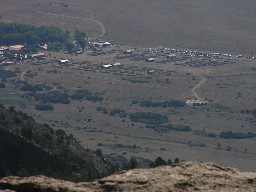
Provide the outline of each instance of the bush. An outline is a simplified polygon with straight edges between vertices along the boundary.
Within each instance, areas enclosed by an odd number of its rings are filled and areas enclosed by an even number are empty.
[[[85,99],[89,101],[94,102],[100,101],[100,103],[103,99],[103,97],[95,93],[96,94],[94,94],[87,90],[83,89],[78,89],[80,90],[76,90],[71,96],[71,99],[76,100],[78,100]]]
[[[183,107],[185,106],[185,102],[178,100],[172,100],[161,102],[151,102],[153,101],[145,100],[147,101],[142,101],[140,102],[140,106],[149,107],[161,107],[165,108],[168,107],[172,107],[176,108]]]
[[[256,134],[254,133],[249,132],[247,133],[235,132],[229,131],[227,132],[223,131],[219,136],[220,138],[229,139],[244,139],[256,137]]]
[[[23,91],[31,91],[29,92],[42,91],[43,90],[43,86],[38,84],[39,85],[31,85],[27,83],[25,83],[20,89]]]
[[[172,130],[175,131],[187,132],[191,131],[191,128],[189,126],[183,125],[175,125],[169,124],[167,125],[146,125],[146,128],[154,129],[155,131],[160,132],[168,132]]]
[[[168,116],[155,113],[147,112],[134,112],[136,113],[131,113],[130,115],[130,119],[135,122],[140,122],[150,124],[160,124],[168,122]]]
[[[0,83],[0,88],[5,88],[5,84],[1,82]]]
[[[57,92],[59,91],[55,91],[51,92],[38,95],[36,95],[36,98],[41,100],[41,103],[55,103],[68,104],[70,103],[69,96],[68,94],[64,92],[65,93]]]
[[[43,111],[53,111],[54,110],[54,106],[52,104],[48,103],[39,103],[35,106],[36,110]]]
[[[110,117],[111,116],[119,115],[121,118],[126,116],[126,112],[122,109],[118,108],[113,108],[115,109],[111,109],[109,113]]]

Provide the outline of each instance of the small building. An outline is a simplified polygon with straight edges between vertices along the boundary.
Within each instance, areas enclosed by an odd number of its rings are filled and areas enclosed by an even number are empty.
[[[120,66],[122,64],[120,63],[114,63],[113,66]]]
[[[48,49],[48,45],[46,44],[42,45],[39,45],[40,48],[46,50]]]
[[[13,64],[13,61],[4,61],[0,64],[3,66],[8,66]]]
[[[127,50],[126,50],[122,53],[127,54],[132,54],[134,50],[133,49],[129,49]]]
[[[112,43],[106,42],[94,42],[91,44],[95,47],[109,47],[111,44]]]
[[[147,74],[151,74],[151,75],[156,73],[156,70],[152,69],[150,70],[149,71],[148,69]]]
[[[45,59],[45,54],[43,53],[39,53],[35,54],[32,54],[31,57],[33,58],[37,58],[35,59],[41,60]]]
[[[186,105],[191,107],[194,106],[203,106],[208,104],[208,101],[194,100],[187,100],[186,103]]]
[[[0,46],[0,51],[5,51],[9,50],[9,47],[7,46]]]
[[[176,55],[174,54],[170,54],[165,57],[167,58],[176,58]]]
[[[22,45],[11,45],[13,46],[9,46],[9,50],[19,51],[23,49],[25,47]]]
[[[111,68],[113,66],[110,64],[105,64],[107,65],[102,65],[103,68]]]
[[[60,64],[65,65],[69,63],[69,60],[65,59],[59,59],[58,62]]]
[[[155,62],[155,58],[149,58],[144,61],[148,62]]]

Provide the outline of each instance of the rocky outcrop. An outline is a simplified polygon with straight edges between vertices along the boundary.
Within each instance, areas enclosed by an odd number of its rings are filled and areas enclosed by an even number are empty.
[[[7,189],[20,192],[34,192],[38,191],[42,192],[44,191],[53,192],[62,191],[73,192],[78,191],[85,192],[122,191],[171,191],[175,192],[206,191],[216,192],[247,191],[245,192],[255,191],[256,187],[256,173],[248,172],[241,172],[238,170],[231,168],[225,168],[209,163],[202,163],[187,162],[172,166],[164,166],[151,169],[137,169],[128,171],[124,171],[102,179],[89,183],[74,183],[50,178],[43,176],[36,176],[24,178],[16,177],[7,177],[0,180],[0,189],[5,190]]]

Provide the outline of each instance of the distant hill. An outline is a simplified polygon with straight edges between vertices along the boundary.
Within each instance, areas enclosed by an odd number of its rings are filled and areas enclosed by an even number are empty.
[[[7,109],[0,105],[0,177],[12,175],[23,176],[28,176],[42,174],[56,178],[74,181],[88,181],[108,175],[114,172],[116,168],[116,166],[103,158],[101,151],[93,151],[89,149],[85,149],[72,135],[73,134],[68,135],[62,130],[54,130],[46,124],[43,125],[35,122],[33,118],[22,112],[16,111],[12,108]]]

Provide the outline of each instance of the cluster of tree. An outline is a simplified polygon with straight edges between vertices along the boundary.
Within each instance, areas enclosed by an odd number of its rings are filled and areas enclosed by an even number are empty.
[[[21,51],[25,53],[37,52],[37,47],[34,45],[43,44],[48,44],[48,49],[53,51],[58,50],[66,49],[71,54],[75,47],[71,40],[69,31],[63,32],[59,27],[51,26],[33,26],[25,24],[15,23],[6,23],[0,22],[0,45],[11,45],[20,44],[27,45],[25,49]],[[78,45],[83,49],[87,46],[88,42],[87,37],[85,33],[75,29],[74,35]]]
[[[56,104],[57,103],[64,104],[68,104],[72,101],[69,100],[69,96],[67,92],[63,92],[63,93],[59,91],[51,91],[51,92],[39,94],[36,94],[35,97],[36,99],[41,101],[41,103],[52,103]]]
[[[210,137],[215,138],[218,136],[214,133],[208,133],[204,130],[196,130],[192,132],[194,133],[193,134],[202,136],[206,137]]]
[[[109,115],[112,116],[119,115],[119,117],[122,117],[120,118],[125,117],[126,117],[126,113],[125,110],[118,108],[114,108],[109,111]]]
[[[129,116],[132,121],[136,122],[140,122],[148,124],[162,124],[168,122],[168,117],[169,116],[160,114],[149,112],[133,112],[135,113],[131,113],[130,116]]]
[[[123,170],[129,170],[134,169],[138,167],[138,162],[135,157],[130,157],[129,161],[128,161],[124,163],[123,162],[122,169]]]
[[[115,165],[104,159],[102,153],[86,149],[70,134],[69,135],[60,129],[55,131],[52,128],[45,124],[44,125],[36,123],[34,119],[26,114],[19,111],[15,111],[14,108],[5,109],[3,106],[0,106],[0,139],[1,143],[0,148],[0,177],[11,175],[27,176],[39,174],[43,174],[47,176],[74,181],[89,181],[114,173],[112,172],[119,168]]]
[[[97,107],[96,109],[97,111],[101,111],[102,113],[107,115],[108,114],[108,110],[105,108],[101,107]]]
[[[130,82],[135,84],[136,83],[148,83],[151,81],[147,80],[135,79],[129,79]]]
[[[0,88],[5,88],[5,83],[1,82],[0,83]]]
[[[185,105],[185,102],[178,100],[172,100],[161,102],[155,102],[148,100],[144,100],[146,101],[141,101],[140,104],[140,106],[147,107],[162,107],[164,108],[169,107],[173,107],[177,108],[186,106]]]
[[[0,69],[0,78],[11,78],[16,76],[16,73],[10,70],[6,70]]]
[[[241,113],[250,114],[252,114],[256,119],[256,109],[250,110],[248,109],[244,109],[246,110],[241,110]]]
[[[33,85],[26,82],[24,82],[22,86],[21,85],[20,90],[25,91],[34,92],[39,91],[43,91],[43,87],[45,87],[41,84],[37,84]]]
[[[0,44],[5,45],[23,44],[27,44],[31,45],[43,43],[51,43],[56,42],[61,43],[65,43],[70,40],[69,34],[68,32],[64,32],[58,27],[51,27],[39,26],[41,27],[31,26],[26,24],[12,23],[0,23]]]
[[[78,45],[83,49],[87,46],[88,42],[87,39],[87,35],[83,32],[78,31],[80,30],[75,30],[74,33],[74,35]]]
[[[41,111],[53,111],[54,110],[54,106],[52,104],[48,103],[39,103],[35,105],[35,109]]]
[[[90,91],[83,89],[77,89],[79,90],[75,90],[75,92],[71,95],[71,99],[75,100],[79,100],[83,99],[93,102],[97,102],[97,101],[101,102],[103,99],[104,98],[100,95],[96,93],[91,93]]]
[[[146,125],[146,128],[154,129],[157,132],[168,132],[172,130],[175,131],[187,132],[191,131],[191,127],[190,127],[186,125],[177,125],[170,124],[166,125]]]
[[[244,139],[256,137],[256,134],[254,133],[249,132],[247,133],[236,132],[228,131],[227,132],[223,131],[224,132],[221,132],[219,136],[220,138],[229,139]]]
[[[127,116],[126,112],[124,112],[126,111],[120,108],[114,108],[108,111],[106,108],[101,107],[97,107],[96,109],[97,111],[101,111],[102,113],[110,116],[114,116],[118,115],[120,118],[125,117]]]
[[[176,157],[172,163],[171,159],[169,159],[166,161],[162,158],[161,157],[157,157],[154,161],[150,162],[149,167],[152,168],[164,165],[171,165],[179,163],[181,161],[177,158]]]

